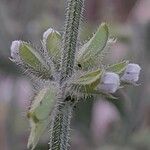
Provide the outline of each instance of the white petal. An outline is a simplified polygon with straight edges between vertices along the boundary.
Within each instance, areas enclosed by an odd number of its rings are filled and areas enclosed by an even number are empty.
[[[141,68],[138,64],[128,64],[125,71],[123,76],[121,78],[122,81],[130,83],[135,82],[137,82],[139,80],[139,76]]]
[[[21,42],[22,41],[15,40],[17,41],[13,41],[10,48],[11,50],[11,57],[14,58],[18,55],[19,49]]]
[[[113,84],[114,83],[115,84],[119,84],[119,80],[120,82],[118,74],[111,72],[106,72],[102,79],[103,84],[104,83]]]
[[[104,76],[102,78],[102,82],[100,86],[100,89],[105,92],[112,93],[117,92],[115,91],[119,88],[120,82],[120,80],[118,75],[112,72],[106,72]]]
[[[141,67],[137,64],[131,64],[131,63],[127,65],[125,72],[132,73],[140,73]]]
[[[105,92],[110,93],[115,93],[117,91],[118,87],[118,85],[114,84],[101,84],[100,89]]]
[[[129,82],[137,82],[139,79],[139,74],[130,73],[130,74],[125,73],[121,78],[122,81]]]

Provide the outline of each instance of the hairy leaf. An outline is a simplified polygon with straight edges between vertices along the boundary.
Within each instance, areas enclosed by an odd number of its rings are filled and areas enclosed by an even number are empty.
[[[56,92],[54,88],[54,87],[50,86],[52,87],[45,88],[40,91],[35,98],[27,115],[28,116],[31,128],[31,130],[28,142],[28,147],[32,147],[32,150],[35,147],[39,139],[43,132],[46,128],[49,122],[49,117],[54,107],[56,99]]]
[[[91,95],[95,95],[103,97],[107,99],[113,100],[117,100],[118,98],[109,93],[105,93],[102,91],[98,89],[94,90],[87,92]]]
[[[74,80],[71,84],[71,90],[73,90],[73,92],[88,92],[86,93],[93,91],[100,82],[101,77],[102,73],[102,72],[99,68],[98,70],[89,72],[85,74]]]
[[[97,63],[98,59],[96,58],[100,57],[101,52],[102,52],[106,45],[108,40],[108,34],[109,36],[108,29],[108,28],[106,24],[104,22],[98,29],[96,33],[93,36],[87,43],[83,45],[79,52],[78,56],[77,57],[77,62],[78,66],[82,68],[83,69],[87,69],[91,67]]]
[[[55,64],[57,61],[57,64],[59,59],[60,61],[61,54],[61,50],[60,52],[61,48],[61,34],[57,31],[50,28],[50,29],[47,30],[43,36],[43,42],[44,46],[47,50],[49,55],[52,59],[54,62]]]
[[[26,66],[25,69],[31,70],[32,73],[37,76],[42,78],[47,79],[51,77],[52,76],[50,68],[46,63],[41,56],[30,44],[25,42],[21,42],[21,44],[19,48],[19,55],[21,59],[25,65]]]
[[[48,67],[42,58],[36,50],[28,43],[22,42],[20,47],[19,49],[19,53],[22,60],[27,64],[32,67],[36,70],[40,69],[39,68],[39,67],[43,67],[42,66],[46,68],[48,68]]]
[[[34,150],[34,149],[36,146],[39,140],[39,139],[47,127],[49,123],[49,120],[46,120],[36,123],[31,119],[29,120],[30,122],[31,130],[30,135],[28,140],[28,144],[27,147],[32,150]]]
[[[129,62],[130,61],[123,61],[109,66],[105,69],[108,71],[113,72],[119,74],[121,74],[125,69]]]

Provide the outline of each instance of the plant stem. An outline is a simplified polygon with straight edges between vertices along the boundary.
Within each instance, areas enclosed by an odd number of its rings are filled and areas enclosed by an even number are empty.
[[[72,112],[73,107],[71,106],[70,102],[66,102],[68,103],[64,103],[64,104],[59,106],[59,112],[55,117],[53,129],[51,133],[52,134],[51,137],[50,146],[50,150],[67,150],[69,145],[70,137],[70,124],[71,120]]]
[[[60,78],[60,82],[61,94],[62,92],[61,97],[58,101],[58,104],[60,101],[61,105],[58,106],[58,110],[56,110],[52,124],[51,129],[50,148],[50,150],[67,150],[69,145],[70,140],[70,125],[74,103],[72,102],[70,97],[67,101],[64,101],[68,98],[64,98],[64,94],[65,88],[63,84],[68,78],[70,78],[73,72],[75,57],[77,41],[79,33],[79,29],[81,18],[83,6],[83,1],[85,0],[67,0],[68,5],[66,15],[66,20],[65,29],[63,37],[62,50],[62,58],[61,67]]]
[[[68,5],[67,9],[66,18],[65,31],[63,36],[62,53],[62,58],[61,73],[61,77],[60,81],[61,83],[66,80],[66,78],[71,76],[73,71],[75,57],[77,41],[79,32],[80,20],[81,20],[83,5],[83,1],[85,0],[68,0]]]

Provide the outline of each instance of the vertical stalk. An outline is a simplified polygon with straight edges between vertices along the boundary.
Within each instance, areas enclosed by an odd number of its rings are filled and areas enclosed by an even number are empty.
[[[53,127],[51,133],[50,150],[67,150],[69,145],[70,139],[70,127],[72,112],[73,107],[72,106],[69,101],[68,103],[67,101],[67,103],[62,104],[64,105],[59,106],[59,109],[60,113],[56,114],[55,119],[54,117]]]
[[[55,113],[53,120],[54,118],[51,128],[50,148],[50,150],[67,150],[69,145],[70,133],[70,125],[72,114],[73,106],[73,102],[71,102],[71,98],[64,98],[63,94],[64,94],[65,88],[62,83],[67,80],[67,78],[71,77],[73,71],[75,58],[76,49],[77,41],[79,33],[79,29],[82,13],[83,5],[83,1],[85,0],[67,0],[68,7],[67,5],[66,20],[65,29],[63,37],[62,50],[62,60],[61,64],[60,81],[61,92],[63,93],[60,99],[57,103],[61,102],[61,105],[58,106],[58,110],[56,110],[56,115]]]
[[[71,76],[73,71],[75,57],[77,41],[79,32],[79,27],[82,14],[83,2],[83,0],[68,0],[68,5],[66,14],[66,18],[65,31],[63,36],[62,53],[62,58],[61,73],[61,77],[60,82],[62,82],[66,80],[66,78]]]

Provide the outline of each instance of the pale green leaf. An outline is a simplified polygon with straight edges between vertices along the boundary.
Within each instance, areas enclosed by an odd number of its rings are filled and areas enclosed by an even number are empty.
[[[31,129],[30,135],[28,141],[28,147],[31,147],[33,150],[36,145],[40,137],[43,133],[45,130],[47,126],[50,121],[50,116],[55,104],[56,98],[56,92],[55,88],[51,86],[52,87],[45,88],[40,91],[34,99],[32,104],[31,105],[30,110],[28,112],[27,116],[29,120]]]
[[[87,43],[83,45],[79,51],[79,53],[77,57],[77,63],[79,67],[83,69],[87,69],[91,67],[96,64],[98,60],[97,58],[100,57],[101,52],[102,52],[105,47],[107,43],[109,34],[108,32],[108,28],[106,24],[104,22],[98,29],[96,33],[93,36]]]
[[[35,97],[28,113],[28,116],[33,117],[33,116],[37,118],[37,120],[41,120],[39,121],[46,119],[50,114],[55,103],[56,97],[56,92],[55,88],[51,87],[47,87],[49,88],[45,88],[40,91]]]
[[[125,70],[127,65],[128,65],[129,61],[123,61],[109,66],[106,68],[107,71],[112,72],[119,74],[120,74]]]
[[[36,146],[39,140],[39,139],[47,127],[49,123],[49,120],[45,120],[40,122],[35,123],[32,119],[28,120],[30,121],[31,131],[30,130],[30,135],[28,140],[28,144],[27,147],[32,150],[34,150],[34,149]]]
[[[96,95],[104,97],[108,99],[113,99],[114,100],[119,99],[113,96],[113,95],[109,93],[105,93],[101,91],[98,89],[99,90],[94,90],[90,92],[89,93],[89,94],[94,95]]]
[[[24,42],[22,42],[19,48],[19,55],[24,64],[30,69],[32,70],[32,74],[33,73],[37,76],[39,76],[43,78],[50,78],[51,76],[51,72],[50,68],[43,59],[41,55],[28,43]]]
[[[49,29],[52,31],[46,36],[47,37],[43,36],[43,43],[48,52],[49,56],[51,57],[54,62],[54,63],[58,63],[59,59],[60,61],[61,53],[61,42],[62,38],[60,33],[59,32],[52,29]]]
[[[42,66],[46,68],[48,68],[48,67],[44,61],[41,56],[29,43],[23,42],[22,42],[20,47],[19,49],[19,53],[22,60],[27,64],[32,67],[36,70],[40,69],[39,68],[39,67],[43,67]]]
[[[109,93],[102,93],[101,91],[101,95],[107,99],[118,100],[118,98]]]
[[[100,82],[101,77],[102,73],[103,72],[99,69],[95,71],[93,71],[86,73],[78,78],[74,80],[73,81],[70,85],[71,85],[71,90],[72,88],[73,92],[88,92],[86,93],[93,91]]]

